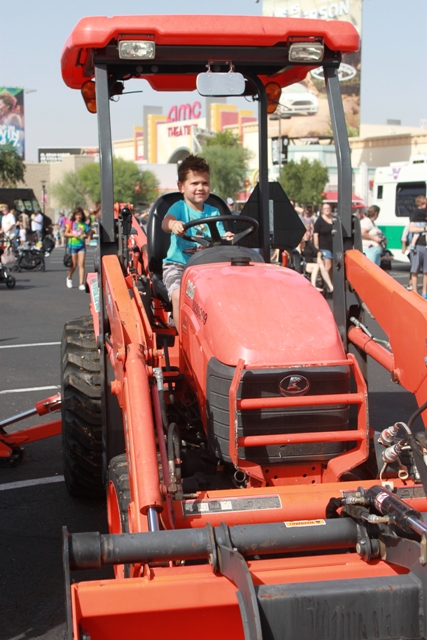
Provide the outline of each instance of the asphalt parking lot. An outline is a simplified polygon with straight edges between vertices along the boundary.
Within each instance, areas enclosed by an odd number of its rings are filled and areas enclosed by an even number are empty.
[[[1,573],[0,582],[0,640],[40,638],[52,640],[63,640],[65,626],[64,589],[61,546],[61,525],[66,524],[70,531],[106,530],[106,512],[104,504],[76,501],[67,494],[62,474],[60,435],[25,446],[24,460],[16,467],[0,466],[0,529],[1,533],[0,556]],[[13,291],[0,284],[1,315],[0,350],[0,420],[32,408],[35,402],[56,393],[60,384],[60,342],[64,323],[68,320],[88,313],[89,296],[77,288],[67,289],[65,285],[66,271],[62,263],[63,249],[57,248],[46,261],[46,273],[32,271],[16,273],[17,286]],[[16,428],[42,423],[43,417],[18,422]],[[89,248],[86,265],[92,269],[94,250]],[[53,413],[53,419],[61,416]]]
[[[16,467],[0,466],[0,529],[1,533],[0,556],[0,640],[23,640],[38,638],[49,640],[63,640],[65,627],[64,588],[61,546],[61,528],[65,524],[71,532],[84,531],[106,531],[106,504],[72,499],[67,493],[62,475],[61,446],[60,436],[27,445],[23,461]],[[13,291],[0,284],[1,317],[0,348],[0,420],[33,407],[36,401],[54,394],[60,385],[60,339],[65,321],[88,314],[89,296],[76,287],[70,290],[65,287],[66,271],[62,264],[63,249],[57,248],[47,260],[46,272],[25,272],[16,274],[17,284]],[[390,381],[390,376],[374,363],[369,364],[369,375],[371,387],[370,408],[371,423],[382,428],[398,420],[406,421],[415,408],[413,397]],[[403,284],[407,284],[408,270],[404,266],[395,265],[392,275]],[[375,322],[368,318],[367,324],[378,337],[382,335]],[[87,267],[92,268],[94,251],[91,247],[88,253]],[[25,426],[31,422],[27,420],[16,426]]]

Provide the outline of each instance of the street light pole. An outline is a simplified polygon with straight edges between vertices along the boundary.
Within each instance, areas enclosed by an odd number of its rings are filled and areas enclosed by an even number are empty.
[[[42,213],[45,214],[46,195],[46,181],[44,180],[41,181],[42,187]]]

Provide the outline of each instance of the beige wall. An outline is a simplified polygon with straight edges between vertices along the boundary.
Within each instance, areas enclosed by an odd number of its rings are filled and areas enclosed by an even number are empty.
[[[121,158],[128,161],[135,161],[135,142],[133,138],[118,140],[112,142],[113,152],[113,156]]]
[[[350,138],[350,145],[352,152],[352,163],[353,167],[358,167],[364,162],[369,166],[373,167],[386,166],[393,162],[400,162],[409,161],[411,155],[427,154],[427,132],[422,134],[400,134],[388,136],[380,136],[365,138]]]

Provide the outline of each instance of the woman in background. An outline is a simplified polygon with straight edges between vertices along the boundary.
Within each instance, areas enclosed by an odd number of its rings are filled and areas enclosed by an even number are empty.
[[[325,262],[325,266],[330,276],[332,275],[332,261],[333,257],[332,248],[332,237],[333,219],[331,206],[326,203],[322,205],[321,215],[317,219],[314,225],[314,230],[313,241],[316,248],[322,252],[322,255]]]
[[[86,218],[82,208],[77,207],[73,212],[65,229],[65,237],[68,238],[68,246],[72,259],[72,264],[67,275],[66,284],[67,288],[73,288],[72,276],[78,265],[79,277],[79,290],[85,291],[84,277],[85,275],[85,265],[86,247],[85,240],[89,233],[89,226],[86,222]]]

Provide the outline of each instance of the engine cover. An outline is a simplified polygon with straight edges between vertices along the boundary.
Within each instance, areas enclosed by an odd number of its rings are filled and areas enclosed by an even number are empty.
[[[251,263],[246,266],[217,263],[186,268],[182,282],[180,332],[182,368],[197,394],[210,446],[221,459],[228,460],[229,436],[229,388],[239,360],[245,361],[237,398],[281,396],[280,384],[292,384],[293,377],[302,376],[307,382],[307,389],[302,389],[302,393],[317,395],[349,392],[350,368],[342,363],[346,357],[332,313],[326,301],[305,277],[289,269],[261,263]],[[318,408],[267,409],[238,413],[238,435],[274,434],[301,431],[330,431],[348,429],[348,406],[326,406]],[[314,443],[310,444],[252,448],[239,451],[239,457],[263,464],[281,463],[286,461],[326,460],[342,451],[342,443]]]

